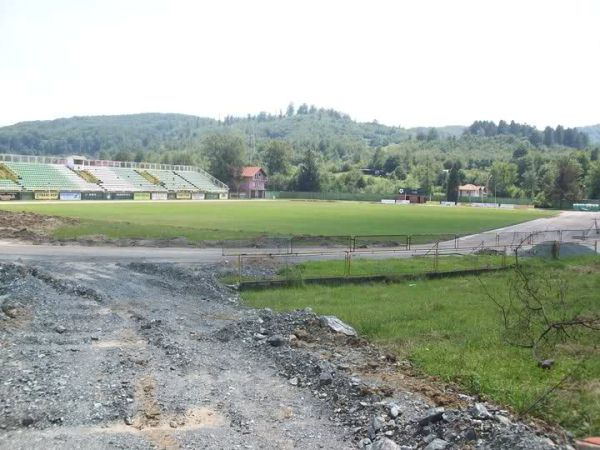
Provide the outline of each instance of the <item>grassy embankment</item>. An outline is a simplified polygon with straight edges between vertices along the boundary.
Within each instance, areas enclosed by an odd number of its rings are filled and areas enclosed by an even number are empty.
[[[553,393],[532,411],[534,415],[559,423],[579,435],[600,433],[600,361],[598,333],[590,333],[576,345],[559,345],[555,366],[551,371],[538,368],[530,350],[507,345],[503,340],[501,315],[474,276],[439,280],[421,280],[395,284],[350,285],[335,287],[313,286],[242,293],[244,300],[251,306],[287,310],[311,307],[319,314],[333,314],[356,327],[361,334],[411,360],[424,373],[459,383],[469,392],[483,395],[522,413],[550,387],[557,383],[584,358],[585,362]],[[556,261],[531,261],[527,263],[539,274],[544,273],[548,279],[565,279],[568,283],[568,307],[571,312],[582,314],[599,314],[600,259],[591,257],[580,257]],[[484,275],[480,278],[490,292],[505,296],[512,276],[512,271]],[[316,271],[324,270],[326,262],[315,266]]]
[[[246,275],[242,269],[242,281],[250,281],[263,279],[300,281],[304,279],[313,278],[341,277],[348,276],[352,277],[378,275],[398,276],[407,275],[417,275],[432,272],[439,272],[502,267],[513,262],[510,256],[482,255],[448,256],[439,256],[436,261],[432,255],[401,258],[368,259],[372,255],[367,254],[362,256],[355,253],[349,266],[344,259],[326,260],[313,260],[296,263],[289,262],[286,256],[273,256],[266,259],[268,265],[272,270],[272,274],[252,275]],[[251,268],[261,264],[265,264],[265,257],[260,255],[255,258],[251,256],[244,257],[242,266]],[[239,279],[239,273],[225,276],[222,280],[227,283],[237,283]],[[317,253],[313,258],[322,258]],[[310,256],[303,256],[303,258],[310,258]]]
[[[398,206],[356,202],[315,202],[293,201],[244,202],[226,201],[187,202],[175,202],[137,203],[133,202],[39,203],[32,204],[8,203],[0,205],[1,209],[79,218],[81,222],[77,225],[62,227],[54,231],[55,238],[70,239],[95,235],[103,235],[109,238],[165,239],[177,237],[183,237],[193,241],[228,239],[243,239],[261,236],[290,235],[368,235],[456,233],[461,234],[478,232],[547,216],[554,213],[536,210],[497,210],[466,208],[452,208],[413,206]]]

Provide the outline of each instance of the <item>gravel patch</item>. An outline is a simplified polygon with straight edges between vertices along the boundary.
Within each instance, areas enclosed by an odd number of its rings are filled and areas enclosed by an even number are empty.
[[[92,449],[111,448],[142,449],[156,448],[267,449],[434,449],[438,448],[525,449],[570,448],[559,432],[548,432],[533,423],[523,423],[499,407],[465,395],[457,389],[414,376],[410,364],[371,345],[334,317],[319,317],[309,310],[278,315],[269,309],[256,310],[241,306],[236,292],[217,283],[217,277],[229,269],[223,266],[132,263],[64,262],[59,265],[38,260],[34,266],[0,263],[0,448]]]

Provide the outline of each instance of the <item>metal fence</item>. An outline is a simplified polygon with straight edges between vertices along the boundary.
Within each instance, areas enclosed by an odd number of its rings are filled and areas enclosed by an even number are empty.
[[[551,230],[528,232],[491,232],[472,235],[446,234],[429,234],[367,235],[313,236],[298,235],[292,236],[265,236],[251,239],[224,241],[222,248],[224,256],[235,256],[249,254],[286,254],[309,253],[326,253],[346,251],[356,253],[375,250],[382,251],[406,251],[419,252],[430,248],[436,245],[439,250],[468,250],[474,248],[513,247],[521,245],[533,245],[549,241],[581,243],[593,246],[595,241],[600,240],[600,228],[593,227],[588,229],[564,230]]]
[[[467,236],[461,236],[449,234],[429,235],[320,236],[295,236],[287,238],[262,239],[262,245],[251,248],[239,247],[224,249],[224,254],[237,256],[238,269],[237,274],[238,281],[261,280],[284,280],[291,281],[310,278],[351,277],[382,275],[413,275],[461,270],[486,269],[507,267],[515,253],[525,256],[550,256],[564,248],[569,254],[593,253],[598,255],[598,244],[600,240],[600,229],[592,228],[584,230],[554,230],[530,232],[493,232]]]

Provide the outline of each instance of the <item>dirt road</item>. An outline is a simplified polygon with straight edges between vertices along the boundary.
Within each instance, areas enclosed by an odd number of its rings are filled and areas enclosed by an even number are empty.
[[[333,331],[325,320],[309,312],[281,314],[241,307],[237,295],[214,281],[221,268],[215,265],[72,262],[38,262],[34,265],[0,264],[0,449],[183,449],[348,449],[381,450],[451,448],[539,449],[562,448],[561,436],[518,421],[500,408],[461,394],[451,387],[412,376],[409,362],[398,361],[350,333]]]
[[[347,448],[348,431],[322,419],[328,414],[321,402],[301,390],[293,389],[279,376],[273,362],[216,338],[214,333],[230,323],[245,318],[257,318],[255,312],[238,307],[229,300],[231,294],[210,281],[214,273],[199,269],[187,271],[172,267],[140,266],[135,267],[77,262],[31,268],[4,267],[0,289],[4,302],[0,329],[1,393],[0,447],[5,449],[60,448],[212,448],[216,449],[259,448]]]

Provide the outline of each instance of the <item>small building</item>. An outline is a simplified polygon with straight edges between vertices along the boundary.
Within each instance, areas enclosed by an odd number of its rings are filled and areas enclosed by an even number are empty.
[[[253,166],[249,166],[242,169],[241,177],[241,181],[239,189],[240,196],[244,196],[248,198],[265,198],[267,178],[266,172],[261,167]]]
[[[396,200],[409,201],[412,205],[412,203],[419,204],[426,203],[427,199],[427,196],[424,190],[420,189],[401,188],[395,198]]]
[[[485,188],[486,187],[472,184],[467,184],[459,186],[459,197],[467,197],[476,199],[480,199],[486,196],[486,192]]]

